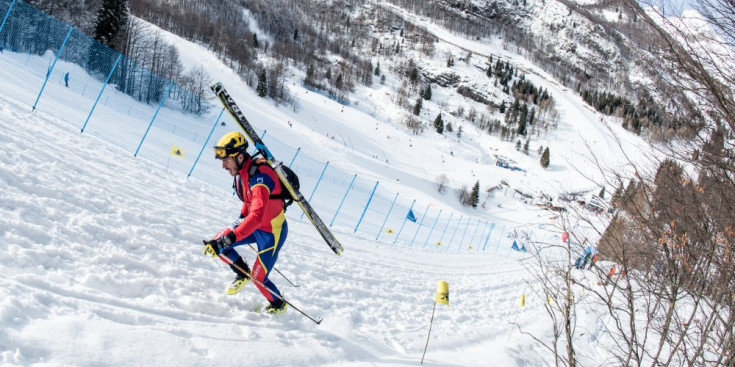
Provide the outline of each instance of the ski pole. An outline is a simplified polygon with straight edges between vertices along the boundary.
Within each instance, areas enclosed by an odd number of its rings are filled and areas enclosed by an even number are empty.
[[[252,274],[239,266],[226,256],[219,254],[219,258],[226,263],[233,266],[241,272],[247,275],[250,280],[261,287],[269,291],[273,295],[312,321],[319,325],[323,319],[316,320],[298,308],[268,287],[256,279],[252,277]]]
[[[295,284],[291,281],[282,273],[274,266],[273,269],[274,270],[280,275],[288,282],[294,287],[299,287],[300,285]],[[247,245],[257,254],[259,252],[250,244]]]

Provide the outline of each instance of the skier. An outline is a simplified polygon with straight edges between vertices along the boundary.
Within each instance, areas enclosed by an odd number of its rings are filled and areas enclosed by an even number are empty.
[[[231,132],[224,135],[214,148],[216,158],[222,160],[222,168],[228,171],[234,178],[233,186],[243,203],[239,219],[221,231],[211,240],[205,242],[203,253],[215,257],[221,254],[230,259],[237,267],[230,264],[231,269],[236,273],[236,278],[226,290],[227,294],[233,295],[239,292],[252,276],[257,280],[256,287],[270,303],[265,309],[271,314],[280,314],[286,310],[287,304],[280,298],[281,294],[275,285],[268,277],[287,236],[288,230],[281,193],[283,189],[275,171],[267,165],[257,164],[252,156],[247,152],[248,144],[243,134],[236,132]],[[244,260],[236,251],[235,246],[257,243],[257,253],[252,272]]]
[[[64,78],[65,85],[68,89],[69,84],[68,86],[69,80],[69,73],[67,73],[69,72],[65,73]]]
[[[585,250],[584,254],[577,259],[574,265],[577,269],[584,269],[588,261],[589,261],[596,257],[597,253],[597,248],[593,246],[588,246]]]

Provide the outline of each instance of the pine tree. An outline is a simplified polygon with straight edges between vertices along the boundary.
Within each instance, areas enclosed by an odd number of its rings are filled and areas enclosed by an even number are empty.
[[[526,136],[526,125],[525,121],[521,120],[518,125],[517,132],[517,134]]]
[[[258,38],[256,33],[253,33],[252,42],[252,46],[257,49],[259,47],[259,43]]]
[[[479,184],[479,179],[474,185],[471,192],[470,201],[473,208],[477,208],[477,207],[479,203],[479,189],[480,185]]]
[[[605,195],[605,187],[602,187],[602,188],[598,195],[600,198],[604,199]]]
[[[423,94],[423,98],[426,100],[431,100],[432,96],[431,86],[432,85],[428,84]]]
[[[440,112],[434,121],[434,126],[438,134],[443,134],[444,129],[444,125],[441,114]]]
[[[541,157],[540,162],[541,166],[546,169],[550,164],[550,152],[548,147],[546,147]]]
[[[120,32],[124,30],[128,17],[129,12],[127,0],[103,0],[97,15],[94,32],[94,39],[108,47],[115,48],[117,39]]]
[[[451,122],[448,122],[445,126],[445,127],[448,133],[449,131],[450,133],[454,131],[454,130],[453,126]]]
[[[414,115],[419,116],[422,108],[422,98],[419,97],[414,107],[413,112]]]
[[[374,72],[375,77],[376,76],[380,76],[381,71],[380,68],[380,63],[378,62]]]
[[[414,67],[410,74],[410,81],[412,84],[416,84],[418,82],[419,74],[418,69]]]
[[[529,150],[530,140],[527,139],[523,147],[523,152],[527,155],[529,154]]]
[[[258,83],[256,89],[256,91],[259,97],[266,97],[268,92],[267,81],[266,71],[262,70],[259,75],[258,78]]]
[[[457,138],[461,138],[462,137],[463,129],[461,125],[460,125],[457,131]]]

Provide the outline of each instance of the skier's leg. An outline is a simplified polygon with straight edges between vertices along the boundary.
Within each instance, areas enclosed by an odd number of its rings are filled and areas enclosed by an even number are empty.
[[[226,248],[221,252],[232,261],[235,265],[231,265],[230,263],[229,267],[241,278],[245,278],[248,276],[237,268],[236,265],[238,266],[247,272],[251,271],[250,270],[249,266],[235,249],[235,247],[242,245],[256,242],[255,236],[251,235],[237,242]]]
[[[284,216],[281,216],[282,220],[279,225],[274,225],[274,233],[269,233],[258,230],[254,233],[258,247],[258,254],[254,264],[252,273],[254,278],[260,281],[266,288],[257,287],[268,301],[272,303],[278,300],[268,289],[279,295],[281,295],[277,287],[268,277],[271,270],[275,266],[278,256],[287,236],[288,231],[288,227]]]

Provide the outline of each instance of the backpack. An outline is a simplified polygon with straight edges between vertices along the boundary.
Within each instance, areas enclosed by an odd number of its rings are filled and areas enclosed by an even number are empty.
[[[291,205],[295,199],[289,190],[287,190],[283,181],[279,179],[281,186],[281,194],[272,194],[268,197],[271,199],[283,199],[284,211],[286,211],[287,207]],[[298,191],[300,187],[299,179],[295,172],[289,167],[281,163],[281,167],[286,174],[286,178],[291,187],[296,191]],[[272,169],[264,158],[261,157],[253,160],[253,162],[250,167],[249,176],[252,177],[260,166],[266,166]]]

